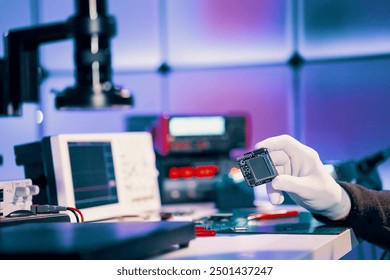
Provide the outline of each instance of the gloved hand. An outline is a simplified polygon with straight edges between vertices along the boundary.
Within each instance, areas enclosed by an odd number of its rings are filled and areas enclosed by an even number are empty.
[[[290,136],[286,135],[282,135],[263,140],[255,145],[255,149],[262,148],[267,148],[270,155],[279,174],[271,182],[267,184],[267,193],[272,204],[280,204],[285,200],[281,191],[287,192],[294,201],[299,205],[314,213],[322,215],[330,219],[335,220],[341,219],[347,216],[351,207],[351,202],[347,193],[331,176],[325,168],[317,152],[311,148],[304,145]]]

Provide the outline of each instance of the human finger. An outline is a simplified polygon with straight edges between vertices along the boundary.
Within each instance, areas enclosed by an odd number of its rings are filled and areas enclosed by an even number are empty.
[[[291,175],[291,161],[289,157],[285,152],[281,151],[273,151],[269,153],[273,163],[278,172],[278,174],[287,174]]]
[[[288,135],[281,135],[279,136],[271,137],[257,143],[255,146],[256,149],[262,148],[266,148],[269,152],[274,151],[284,151],[291,157],[297,150],[303,148],[300,146],[304,144],[302,144],[292,137]]]
[[[270,202],[275,205],[282,204],[284,200],[284,196],[281,191],[277,190],[274,189],[271,184],[267,184],[266,187],[267,192]]]

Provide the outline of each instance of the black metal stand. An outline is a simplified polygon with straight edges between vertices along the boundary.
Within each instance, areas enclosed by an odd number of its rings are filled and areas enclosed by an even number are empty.
[[[124,106],[128,107],[133,105],[133,97],[128,91],[114,86],[111,81],[112,76],[111,63],[110,38],[115,35],[116,31],[115,19],[106,13],[106,0],[96,0],[96,5],[91,4],[91,1],[76,0],[76,14],[65,22],[26,28],[10,30],[5,37],[6,58],[0,61],[0,115],[18,116],[22,114],[21,102],[39,102],[39,67],[38,48],[41,44],[74,37],[76,73],[76,85],[72,88],[68,88],[56,98],[56,108],[99,108],[115,106]]]

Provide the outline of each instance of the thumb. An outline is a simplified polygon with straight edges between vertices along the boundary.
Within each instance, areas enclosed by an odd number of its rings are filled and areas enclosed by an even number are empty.
[[[275,205],[282,204],[284,200],[284,196],[281,191],[277,190],[274,189],[271,184],[266,184],[266,186],[268,197],[271,203]]]

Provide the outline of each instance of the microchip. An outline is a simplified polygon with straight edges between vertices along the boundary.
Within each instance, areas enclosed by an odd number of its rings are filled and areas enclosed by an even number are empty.
[[[266,148],[261,148],[250,152],[246,153],[242,156],[236,159],[239,167],[243,175],[248,186],[252,187],[264,184],[273,180],[278,174],[278,173]]]

